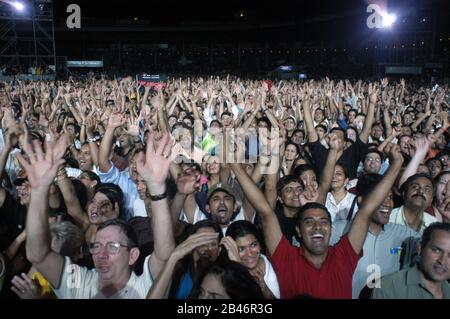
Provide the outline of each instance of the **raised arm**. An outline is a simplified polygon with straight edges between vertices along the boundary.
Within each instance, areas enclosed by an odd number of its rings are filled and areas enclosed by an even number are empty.
[[[118,113],[114,113],[110,115],[110,116],[106,130],[101,142],[99,152],[99,159],[98,157],[99,164],[99,168],[100,172],[104,173],[108,172],[112,165],[109,160],[109,157],[111,152],[115,129],[123,124],[124,119],[122,115]]]
[[[369,92],[370,96],[369,101],[369,105],[368,109],[364,123],[363,128],[359,136],[360,140],[364,143],[367,143],[372,127],[374,120],[375,107],[377,102],[378,89],[369,84]]]
[[[419,137],[414,140],[415,146],[415,152],[411,160],[408,164],[401,177],[399,181],[399,189],[403,184],[408,178],[416,173],[418,168],[425,158],[428,152],[430,147],[434,142],[434,136],[431,135],[427,138],[423,137]]]
[[[47,142],[47,152],[44,154],[39,142],[33,140],[34,149],[28,144],[23,145],[23,148],[28,157],[27,161],[20,153],[16,156],[27,172],[29,182],[31,186],[31,197],[27,215],[26,226],[26,252],[28,260],[36,267],[51,284],[55,288],[59,287],[60,283],[60,278],[63,270],[64,260],[62,256],[52,251],[50,247],[51,243],[51,237],[49,229],[47,212],[48,208],[48,194],[50,186],[54,179],[58,168],[63,163],[62,154],[55,156],[52,143]]]
[[[330,148],[327,156],[327,160],[325,164],[323,172],[321,175],[320,181],[318,189],[318,198],[317,202],[324,204],[326,200],[327,194],[330,188],[331,183],[334,173],[335,165],[339,157],[339,153],[343,151],[344,146],[342,142],[335,134],[330,134],[330,140],[329,144]]]
[[[211,233],[197,233],[190,236],[184,241],[176,247],[170,256],[161,272],[154,282],[147,296],[148,299],[162,299],[167,297],[168,291],[170,287],[170,283],[172,278],[173,272],[178,261],[180,260],[190,253],[195,249],[204,245],[211,244],[218,240],[218,233]]]
[[[348,235],[349,240],[355,252],[359,254],[363,247],[369,226],[371,216],[378,207],[382,204],[392,187],[401,168],[403,162],[403,158],[398,145],[392,145],[389,150],[390,160],[390,167],[382,179],[377,185],[367,196],[364,200],[356,215]]]
[[[166,179],[169,173],[169,167],[171,162],[175,156],[171,157],[173,143],[168,134],[164,134],[155,150],[153,134],[150,132],[147,142],[147,148],[145,158],[143,153],[139,153],[136,163],[138,172],[144,179],[148,187],[152,200],[151,204],[152,218],[152,229],[154,236],[154,251],[150,258],[148,266],[154,279],[157,277],[173,250],[175,246],[171,216],[167,196],[166,183]]]
[[[309,143],[313,143],[317,141],[318,140],[318,136],[316,130],[315,130],[313,121],[310,108],[310,102],[309,97],[305,97],[302,103],[303,110],[304,116],[304,120],[307,132],[308,137],[308,141]]]
[[[266,246],[270,255],[274,253],[282,237],[282,234],[280,226],[276,216],[272,208],[271,208],[264,195],[258,187],[246,173],[241,164],[234,163],[231,166],[243,190],[246,197],[255,209],[260,215],[264,231],[264,235]]]

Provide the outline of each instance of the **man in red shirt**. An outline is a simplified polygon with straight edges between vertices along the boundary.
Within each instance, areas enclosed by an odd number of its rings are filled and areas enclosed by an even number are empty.
[[[368,229],[372,213],[381,205],[395,181],[403,162],[403,158],[397,145],[393,145],[389,150],[390,160],[391,165],[381,181],[371,193],[366,197],[353,221],[350,231],[333,247],[329,247],[331,232],[331,216],[324,205],[317,203],[308,203],[298,213],[296,230],[302,241],[302,247],[298,248],[291,246],[283,236],[276,216],[262,193],[245,172],[239,164],[232,164],[233,170],[249,201],[260,215],[263,227],[266,246],[277,275],[280,286],[282,298],[291,298],[306,295],[318,298],[352,298],[352,276],[358,261],[362,254],[362,249]]]

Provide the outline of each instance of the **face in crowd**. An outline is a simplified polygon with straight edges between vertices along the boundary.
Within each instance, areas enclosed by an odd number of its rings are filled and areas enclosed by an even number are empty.
[[[389,191],[389,192],[382,204],[378,207],[372,215],[372,221],[376,224],[381,226],[386,225],[389,221],[390,215],[394,206],[393,195],[392,191]]]
[[[281,190],[281,196],[278,198],[281,204],[286,207],[291,208],[297,208],[301,207],[299,197],[302,193],[304,189],[302,184],[298,182],[292,181],[284,186]]]
[[[206,170],[209,175],[219,174],[220,170],[220,166],[219,157],[217,156],[210,156],[207,161],[206,166]]]
[[[375,152],[368,152],[365,158],[363,164],[365,174],[366,173],[374,173],[378,174],[381,168],[381,159],[380,154],[379,154]]]
[[[122,280],[128,276],[132,265],[136,262],[139,256],[139,249],[129,247],[127,236],[123,232],[119,226],[109,226],[98,231],[96,234],[94,242],[99,243],[101,247],[98,252],[94,253],[91,252],[95,267],[99,277],[100,282],[107,284],[113,284]]]
[[[420,247],[420,262],[419,266],[426,279],[436,283],[441,283],[450,279],[450,232],[436,228],[431,234],[431,238],[426,245]]]
[[[96,225],[105,222],[105,221],[118,218],[120,214],[118,203],[113,204],[111,200],[107,196],[101,192],[97,192],[94,196],[91,202],[88,206],[88,215],[90,223]]]
[[[211,214],[212,220],[218,224],[222,227],[225,227],[229,225],[233,213],[236,209],[237,211],[237,207],[234,197],[226,192],[218,190],[212,194],[208,201],[208,203],[205,208]]]
[[[193,258],[195,262],[199,263],[212,263],[216,260],[219,255],[220,251],[219,242],[219,238],[211,243],[203,245],[197,248],[193,252]],[[196,233],[216,233],[215,229],[211,227],[202,227],[197,230]]]
[[[344,168],[340,165],[338,163],[335,167],[334,173],[332,178],[331,187],[334,190],[338,190],[344,187],[348,183],[348,179],[345,172]]]
[[[238,247],[239,256],[241,260],[241,263],[249,269],[253,269],[257,267],[261,252],[261,246],[259,242],[256,237],[252,234],[247,234],[237,238],[235,240]]]
[[[409,184],[404,192],[405,206],[417,210],[423,210],[430,206],[433,198],[433,184],[428,178],[424,177],[419,177],[413,181],[409,183]]]
[[[90,148],[88,144],[83,144],[78,155],[78,160],[79,168],[82,170],[92,171],[94,164],[91,155]]]
[[[303,212],[302,216],[296,227],[297,233],[302,240],[302,244],[311,255],[318,256],[325,254],[328,248],[331,235],[331,221],[327,212],[319,208],[310,208]]]

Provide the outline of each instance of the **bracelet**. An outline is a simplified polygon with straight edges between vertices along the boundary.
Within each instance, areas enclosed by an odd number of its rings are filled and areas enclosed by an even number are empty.
[[[97,140],[94,138],[88,138],[87,140],[89,143],[94,142]]]
[[[164,192],[164,193],[157,195],[150,195],[150,199],[153,201],[158,201],[163,199],[167,197],[167,191]]]

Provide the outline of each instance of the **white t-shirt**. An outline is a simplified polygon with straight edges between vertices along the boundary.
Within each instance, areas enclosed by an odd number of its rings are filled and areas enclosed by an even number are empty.
[[[87,268],[72,263],[69,257],[65,257],[65,263],[61,277],[60,287],[57,289],[53,289],[56,295],[60,299],[103,299],[107,298],[98,290],[98,275],[95,269],[90,270]],[[147,256],[144,262],[144,266],[143,275],[137,276],[133,271],[126,286],[109,299],[145,299],[148,292],[152,285],[153,280],[148,265],[150,256]]]
[[[268,259],[265,255],[261,254],[261,256],[263,259],[265,263],[265,270],[264,279],[265,283],[270,290],[277,299],[281,298],[280,297],[280,292],[279,285],[276,274],[272,265]]]

